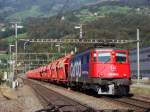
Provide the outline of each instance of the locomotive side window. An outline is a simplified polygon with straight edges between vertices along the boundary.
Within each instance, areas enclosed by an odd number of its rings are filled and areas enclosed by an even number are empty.
[[[111,58],[111,53],[107,52],[99,52],[98,55],[98,61],[101,62],[105,63],[110,62]]]
[[[90,55],[89,57],[89,53],[86,58],[87,59],[86,62],[89,63]]]
[[[81,64],[84,64],[84,57],[82,55],[81,60]]]
[[[81,60],[81,64],[86,64],[86,57],[84,56],[82,56]]]
[[[87,55],[82,56],[81,61],[82,64],[88,64],[89,62],[89,54]]]
[[[121,63],[126,62],[127,58],[126,60],[126,53],[124,52],[117,52],[116,55],[116,62],[120,62]]]

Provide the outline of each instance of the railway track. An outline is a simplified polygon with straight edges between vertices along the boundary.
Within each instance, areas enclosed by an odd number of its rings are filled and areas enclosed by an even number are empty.
[[[42,87],[47,84],[44,82],[36,83],[36,81],[25,80],[27,84],[28,82],[28,85],[30,81],[30,86],[35,90],[38,95],[38,97],[41,97],[41,102],[44,98],[43,104],[46,105],[45,110],[54,109],[54,110],[61,109],[57,112],[69,111],[87,112],[93,112],[98,111],[99,112],[97,109],[97,111],[89,107],[86,105],[80,104],[79,102],[73,101],[69,98],[65,96],[60,95],[62,94],[56,93],[56,92],[45,87]],[[129,111],[142,112],[150,112],[150,103],[149,101],[141,100],[136,98],[130,97],[125,97],[117,98],[102,96],[104,97],[99,97],[106,100],[108,100],[107,101],[116,103],[127,106],[129,107]],[[70,101],[66,101],[66,99],[68,100]],[[36,112],[40,112],[42,111],[38,111]],[[63,109],[63,111],[60,110]],[[97,97],[96,95],[95,97]],[[51,102],[52,100],[52,104]],[[63,98],[60,98],[61,97]]]
[[[131,107],[134,111],[139,112],[150,112],[150,102],[141,100],[140,99],[136,99],[131,97],[132,98],[128,97],[117,98],[103,97],[107,100],[110,100],[116,102],[116,103],[120,103],[124,105],[129,105],[129,107]]]
[[[139,112],[141,111],[142,112],[150,112],[150,101],[145,100],[146,98],[145,96],[144,99],[140,99],[139,100],[137,96],[137,98],[129,97],[123,97],[119,98],[107,97],[105,96],[100,98],[108,99],[112,101],[119,102],[117,103],[122,103],[124,105],[129,105],[129,107],[133,108],[131,109],[136,111],[139,110]],[[43,81],[42,83],[45,85],[45,84]],[[148,97],[147,99],[149,100]],[[141,98],[141,96],[139,97]],[[96,96],[97,98],[97,95]]]
[[[120,98],[122,99],[118,99],[116,100],[124,103],[129,104],[136,107],[140,107],[139,108],[144,110],[145,111],[150,111],[150,102],[144,101],[138,99],[128,98]]]
[[[39,112],[52,112],[50,111],[55,112],[95,112],[97,111],[92,108],[86,105],[82,104],[67,97],[55,92],[55,91],[49,89],[45,87],[30,80],[26,79],[24,79],[24,83],[29,85],[29,86],[33,88],[33,89],[36,93],[37,97],[39,98],[42,103],[44,107],[43,109],[36,111]]]
[[[150,97],[140,96],[133,96],[132,99],[140,100],[141,101],[145,101],[150,103]]]

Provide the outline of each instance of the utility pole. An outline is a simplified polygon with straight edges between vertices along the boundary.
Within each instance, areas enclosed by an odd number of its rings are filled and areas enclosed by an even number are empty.
[[[17,71],[17,59],[18,45],[18,39],[17,41],[18,37],[18,29],[20,29],[24,27],[17,24],[21,23],[19,22],[11,22],[13,25],[14,23],[13,28],[15,28],[15,44],[16,48],[15,53],[15,67]]]
[[[24,52],[26,54],[26,44],[28,44],[31,41],[27,40],[24,42]],[[27,69],[27,67],[26,67],[26,62],[24,62],[24,73],[26,72]],[[25,59],[27,59],[25,58]],[[26,56],[25,56],[26,57]]]
[[[75,29],[80,29],[80,37],[78,38],[82,39],[83,37],[83,25],[81,23],[80,26],[75,26]],[[75,54],[77,51],[77,47],[75,45]]]
[[[139,40],[140,42],[140,34],[139,33],[140,31],[138,27],[137,32],[137,70],[138,80],[139,83],[140,79],[140,45]]]
[[[29,63],[28,67],[29,65],[29,71],[30,69],[31,62],[30,59],[30,53],[29,56]]]
[[[17,36],[18,30],[17,26],[18,26],[16,22],[15,24],[15,38],[16,42],[15,40],[16,52],[16,56],[15,60],[16,64],[16,69],[17,67],[17,54],[18,50],[17,52],[18,46],[17,42],[18,43],[17,39],[19,38],[17,38],[18,34]]]
[[[83,37],[83,26],[84,25],[80,24],[80,39],[84,38]]]
[[[9,60],[10,65],[10,69],[9,72],[10,70],[9,76],[10,74],[9,79],[12,80],[13,80],[14,72],[12,72],[12,66],[14,63],[14,61],[12,61],[12,55],[11,57],[12,53],[12,50],[11,50],[13,46],[16,46],[14,45],[9,45],[9,49],[10,59],[9,58],[10,62]]]
[[[75,29],[80,29],[80,39],[84,38],[83,37],[83,25],[81,23],[80,26],[75,26]]]
[[[60,46],[61,48],[60,44],[57,44],[56,47],[58,47],[58,53],[62,52],[61,51],[61,49]]]
[[[15,64],[13,62],[12,66],[13,64],[13,70],[12,79],[14,82],[14,78],[15,68]],[[12,57],[13,61],[15,61],[14,58],[15,54],[13,52]]]
[[[47,52],[47,63],[49,60],[49,54]]]
[[[77,51],[77,47],[75,47],[74,51],[76,54]]]

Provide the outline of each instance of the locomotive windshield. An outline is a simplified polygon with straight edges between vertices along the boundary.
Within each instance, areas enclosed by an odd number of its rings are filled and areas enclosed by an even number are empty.
[[[98,61],[101,62],[105,63],[110,61],[111,57],[111,53],[107,52],[101,52],[99,53],[98,54]]]
[[[126,53],[124,52],[120,52],[116,53],[116,62],[120,62],[121,63],[126,62]]]

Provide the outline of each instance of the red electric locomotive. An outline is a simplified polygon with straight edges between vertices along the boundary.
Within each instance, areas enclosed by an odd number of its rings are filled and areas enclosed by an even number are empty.
[[[104,49],[100,48],[89,50],[85,52],[75,55],[71,60],[70,67],[71,65],[70,70],[69,79],[71,86],[79,86],[79,88],[87,89],[96,91],[98,94],[115,95],[127,95],[129,91],[130,79],[130,67],[129,60],[128,56],[129,54],[127,50],[126,50]]]

